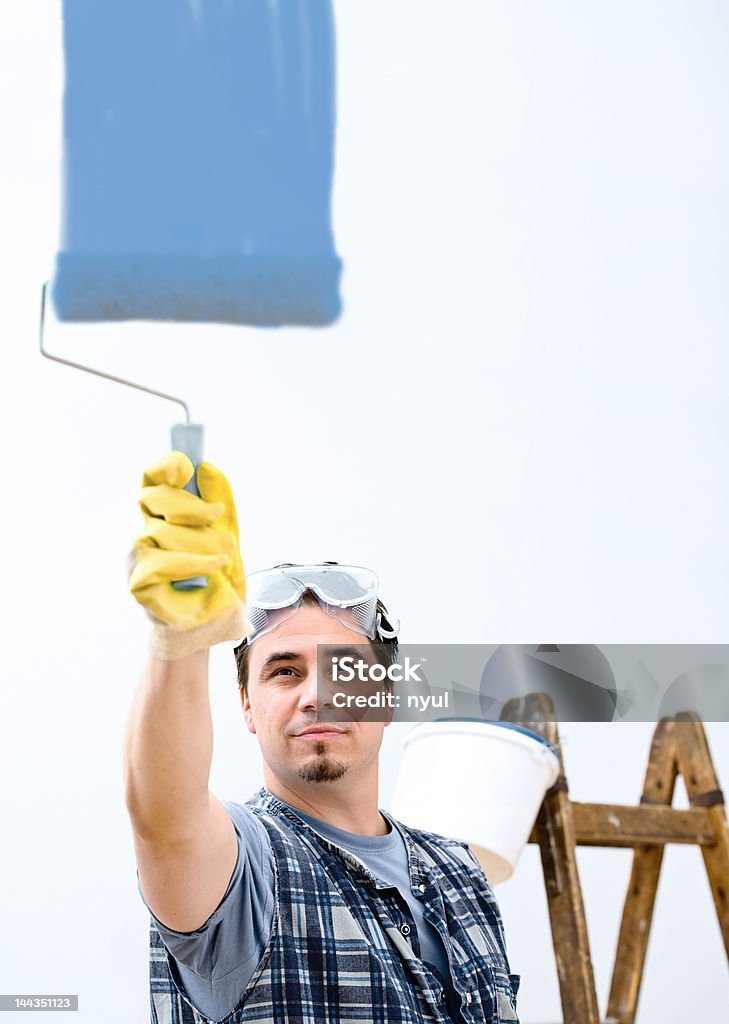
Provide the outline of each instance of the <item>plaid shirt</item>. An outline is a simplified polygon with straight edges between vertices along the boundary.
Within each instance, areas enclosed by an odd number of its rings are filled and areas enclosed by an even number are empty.
[[[423,1024],[451,1024],[441,982],[421,959],[417,931],[407,904],[398,891],[377,879],[357,857],[322,837],[264,787],[246,802],[266,828],[273,852],[276,908],[273,931],[261,960],[235,1008],[224,1018],[225,1024],[280,1024]],[[386,819],[401,832],[406,845],[413,893],[423,900],[425,917],[440,932],[448,952],[453,983],[461,1000],[461,1013],[465,1024],[492,1024],[518,1021],[515,1003],[519,977],[510,974],[500,913],[486,876],[464,843],[404,826],[382,811]],[[188,1002],[171,957],[152,923],[150,935],[151,1024],[211,1024]]]

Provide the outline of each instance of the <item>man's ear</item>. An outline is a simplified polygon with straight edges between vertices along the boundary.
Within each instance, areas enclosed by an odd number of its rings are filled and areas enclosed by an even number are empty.
[[[240,696],[245,723],[249,731],[254,734],[257,733],[253,719],[253,714],[248,695],[247,689],[240,688],[239,692]]]
[[[394,716],[394,707],[389,703],[385,706],[384,713],[384,726],[386,727],[390,725]],[[390,693],[394,693],[394,688],[389,688],[386,692]]]

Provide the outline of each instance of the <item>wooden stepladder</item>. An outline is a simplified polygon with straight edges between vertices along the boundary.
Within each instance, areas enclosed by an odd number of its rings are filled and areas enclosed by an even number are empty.
[[[547,792],[530,839],[540,847],[560,989],[564,1024],[600,1024],[599,1013],[576,855],[576,845],[634,848],[633,861],[620,930],[605,1024],[634,1024],[663,853],[667,842],[700,845],[728,958],[729,954],[729,831],[724,804],[701,720],[690,711],[660,721],[654,732],[640,806],[577,803],[570,800],[552,702],[548,695],[539,693],[506,702],[500,719],[525,725],[551,742],[560,753],[560,774],[554,786]],[[682,775],[691,804],[687,811],[671,807],[677,775]]]

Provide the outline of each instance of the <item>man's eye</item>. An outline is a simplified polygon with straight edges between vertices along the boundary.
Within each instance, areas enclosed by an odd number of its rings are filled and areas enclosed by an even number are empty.
[[[281,667],[274,672],[274,677],[285,674],[289,674],[294,675],[294,670],[290,667]]]

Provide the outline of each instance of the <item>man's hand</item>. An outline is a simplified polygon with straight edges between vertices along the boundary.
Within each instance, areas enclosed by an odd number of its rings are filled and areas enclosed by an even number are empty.
[[[242,638],[248,630],[242,607],[245,597],[245,576],[240,554],[237,517],[232,491],[226,477],[210,463],[202,462],[196,471],[200,498],[183,489],[195,469],[187,455],[174,451],[160,458],[144,473],[139,504],[145,519],[145,528],[136,541],[130,557],[130,591],[147,611],[154,624],[151,652],[163,660],[174,660],[223,641]],[[191,590],[177,590],[171,582],[205,575],[207,587]]]

